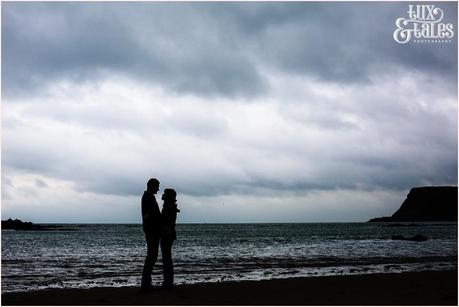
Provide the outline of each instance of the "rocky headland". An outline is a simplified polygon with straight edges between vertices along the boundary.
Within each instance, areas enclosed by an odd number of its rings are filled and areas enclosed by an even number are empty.
[[[392,216],[388,217],[373,218],[368,222],[413,222],[440,221],[457,222],[458,214],[458,187],[450,186],[431,186],[427,187],[418,187],[412,188],[401,206]]]

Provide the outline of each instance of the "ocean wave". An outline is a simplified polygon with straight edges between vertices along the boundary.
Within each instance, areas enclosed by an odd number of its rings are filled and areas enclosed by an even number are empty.
[[[383,227],[373,224],[352,224],[291,224],[197,225],[177,225],[178,239],[174,244],[173,255],[177,283],[219,282],[233,280],[251,280],[280,278],[407,271],[457,269],[457,225],[424,225],[421,232],[430,240],[421,243],[389,240],[392,234],[411,236],[417,234],[420,228],[416,226],[398,227]],[[140,225],[66,225],[77,232],[2,232],[2,292],[27,291],[50,288],[78,288],[108,286],[126,286],[139,284],[146,250],[145,242]],[[154,269],[153,279],[156,284],[162,282],[161,255]]]

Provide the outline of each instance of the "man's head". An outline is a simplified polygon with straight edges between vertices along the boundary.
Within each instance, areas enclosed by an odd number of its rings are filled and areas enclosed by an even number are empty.
[[[159,186],[160,182],[155,178],[151,178],[147,183],[147,191],[151,193],[156,194],[158,192],[159,188]]]

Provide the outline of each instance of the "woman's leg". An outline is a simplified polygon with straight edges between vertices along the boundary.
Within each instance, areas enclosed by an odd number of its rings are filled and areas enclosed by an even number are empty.
[[[172,249],[173,240],[167,238],[163,238],[161,241],[161,247],[163,266],[163,278],[164,276],[163,286],[172,286],[174,277],[173,266],[171,249]]]

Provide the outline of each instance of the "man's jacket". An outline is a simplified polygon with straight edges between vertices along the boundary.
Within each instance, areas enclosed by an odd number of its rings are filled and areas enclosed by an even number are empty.
[[[157,203],[154,194],[147,191],[145,191],[142,197],[141,203],[142,209],[142,213],[143,229],[145,233],[156,235],[160,236],[161,228],[161,214]]]

